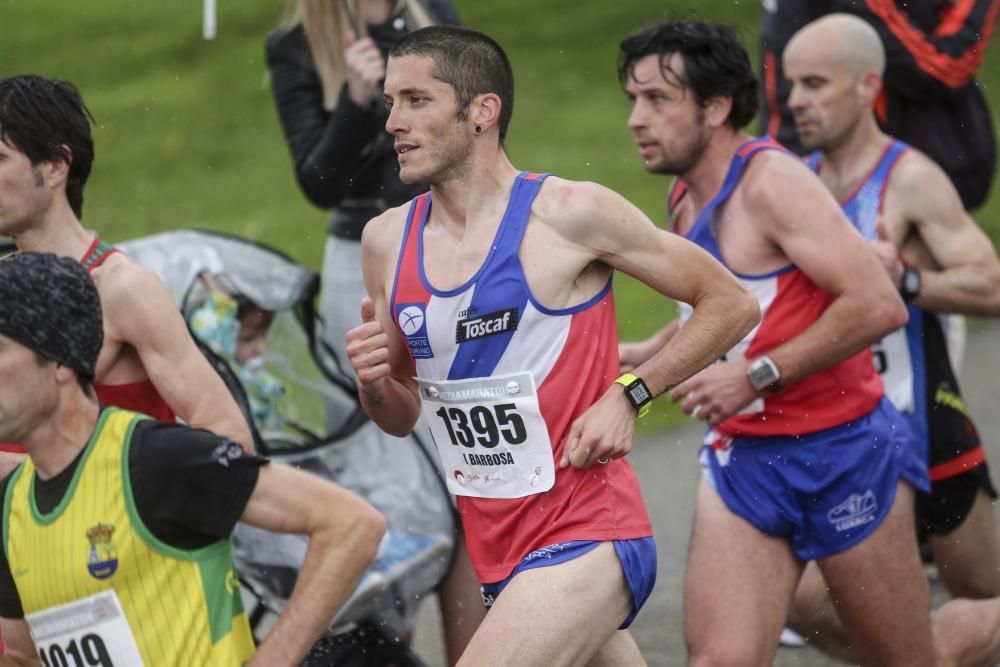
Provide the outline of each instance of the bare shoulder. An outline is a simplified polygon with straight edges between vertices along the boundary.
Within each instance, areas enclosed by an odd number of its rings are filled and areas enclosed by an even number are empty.
[[[913,197],[923,200],[929,197],[936,197],[949,193],[957,194],[944,171],[931,159],[916,149],[910,148],[899,158],[889,178],[889,191],[905,201]]]
[[[608,216],[613,216],[631,206],[622,196],[610,189],[597,183],[584,181],[576,181],[549,176],[532,205],[532,215],[557,231],[576,234],[590,222],[598,222]]]
[[[747,219],[752,220],[756,228],[778,245],[790,234],[803,233],[805,229],[837,217],[843,217],[842,211],[833,196],[816,175],[794,155],[769,149],[756,154],[748,165],[734,199],[738,199]]]
[[[813,172],[797,157],[791,154],[775,150],[764,150],[754,155],[746,168],[740,183],[741,193],[748,203],[759,206],[770,207],[781,207],[799,195],[799,190],[814,191],[826,191],[822,184]]]
[[[372,257],[385,258],[393,257],[398,250],[403,236],[410,207],[410,202],[400,206],[389,209],[372,219],[365,225],[362,235],[362,247],[365,254]]]
[[[114,312],[121,308],[138,308],[151,303],[159,305],[165,299],[172,304],[172,300],[164,284],[154,272],[140,265],[122,253],[115,253],[109,257],[98,267],[91,274],[97,287],[105,311]]]

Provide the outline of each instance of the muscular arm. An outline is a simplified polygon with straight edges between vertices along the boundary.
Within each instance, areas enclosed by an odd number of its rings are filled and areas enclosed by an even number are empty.
[[[904,257],[920,266],[922,282],[916,304],[927,310],[985,316],[1000,316],[1000,262],[992,242],[966,212],[954,187],[942,170],[924,155],[910,151],[903,158],[892,175],[885,214],[899,220],[887,220],[891,237],[897,246],[901,245]],[[909,229],[911,223],[934,261],[932,266],[907,252],[906,240],[900,237]]]
[[[630,343],[619,343],[620,373],[631,372],[637,367],[650,359],[670,341],[680,328],[679,320],[674,320],[643,341]]]
[[[850,223],[833,197],[804,165],[786,155],[774,153],[757,155],[749,168],[742,187],[745,209],[752,212],[753,225],[818,286],[834,296],[834,300],[819,318],[802,333],[768,353],[780,370],[783,384],[793,382],[847,359],[907,322],[906,310],[895,288],[860,234]]]
[[[385,519],[365,501],[344,489],[313,475],[285,466],[273,463],[261,468],[259,478],[242,517],[249,524],[275,532],[307,534],[309,538],[307,550],[291,598],[268,636],[255,653],[250,665],[297,665],[326,628],[335,614],[347,599],[366,568],[374,558],[385,529]]]
[[[672,335],[661,334],[662,347],[633,371],[643,379],[654,396],[661,394],[721,357],[759,321],[759,309],[756,301],[724,267],[700,248],[680,237],[656,228],[640,211],[612,191],[591,183],[570,183],[557,180],[549,185],[548,209],[543,215],[568,240],[579,248],[580,272],[596,261],[626,273],[666,296],[692,305],[695,313]],[[601,398],[572,424],[560,463],[581,468],[625,455],[630,451],[634,429],[635,411],[618,385],[611,385]]]
[[[237,442],[249,452],[253,447],[252,437],[244,417],[223,382],[197,348],[177,308],[166,289],[153,273],[126,260],[118,259],[114,266],[101,267],[115,272],[111,280],[101,280],[99,284],[106,330],[135,349],[148,376],[160,394],[175,413],[189,425],[205,429]]]
[[[393,209],[370,221],[362,234],[362,264],[364,278],[370,301],[362,306],[362,326],[349,332],[346,351],[351,360],[358,378],[360,400],[367,414],[382,430],[394,435],[403,436],[411,431],[420,414],[420,402],[417,383],[413,378],[416,372],[414,363],[393,323],[387,291],[389,273],[395,265],[394,250],[398,252],[400,233],[397,217],[406,214],[399,209]]]
[[[659,229],[634,206],[616,193],[595,184],[563,182],[562,187],[564,200],[558,204],[565,213],[580,221],[571,232],[600,261],[635,278],[669,298],[690,304],[695,314],[673,335],[661,337],[663,344],[653,356],[636,368],[635,374],[643,378],[654,395],[658,395],[720,358],[759,321],[759,311],[756,301],[729,271],[699,247],[677,235]]]

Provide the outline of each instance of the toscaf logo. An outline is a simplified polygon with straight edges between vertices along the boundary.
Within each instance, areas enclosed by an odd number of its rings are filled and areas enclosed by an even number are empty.
[[[456,344],[514,331],[517,329],[518,315],[518,308],[515,307],[465,319],[459,320],[456,329]]]

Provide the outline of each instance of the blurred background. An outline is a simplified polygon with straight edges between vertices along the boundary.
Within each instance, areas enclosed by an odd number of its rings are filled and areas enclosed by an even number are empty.
[[[282,21],[286,7],[280,0],[219,0],[216,39],[202,38],[202,4],[196,0],[164,3],[106,0],[54,4],[23,0],[5,0],[0,11],[0,77],[27,72],[71,80],[80,89],[96,121],[96,164],[87,187],[83,222],[112,243],[184,226],[228,231],[275,246],[318,272],[329,213],[312,207],[298,190],[266,77],[264,37]],[[662,225],[668,180],[645,173],[625,124],[629,107],[616,79],[617,44],[630,31],[665,16],[696,16],[740,26],[745,43],[757,63],[757,22],[761,6],[757,0],[617,0],[613,2],[566,0],[484,2],[473,0],[454,0],[464,24],[493,35],[509,52],[516,74],[515,114],[506,147],[518,168],[552,172],[569,178],[596,181],[619,191]],[[622,339],[645,335],[675,316],[672,304],[624,278],[618,278],[616,292]],[[1000,50],[992,48],[977,76],[1000,123]],[[1000,233],[1000,195],[995,188],[992,197],[974,216],[995,240]],[[655,429],[676,416],[659,400],[659,414],[644,426]]]

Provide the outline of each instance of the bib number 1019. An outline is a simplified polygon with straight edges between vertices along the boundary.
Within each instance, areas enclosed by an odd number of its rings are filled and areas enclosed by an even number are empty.
[[[74,637],[65,648],[57,643],[42,647],[39,652],[43,667],[114,667],[113,662],[103,640],[98,634],[88,633],[79,638],[79,642]]]
[[[523,444],[527,438],[527,432],[523,418],[518,414],[514,403],[494,404],[492,408],[479,405],[473,407],[467,411],[458,407],[441,407],[434,414],[442,419],[452,444],[471,448],[477,445],[487,448],[496,447],[502,439],[509,445]]]

